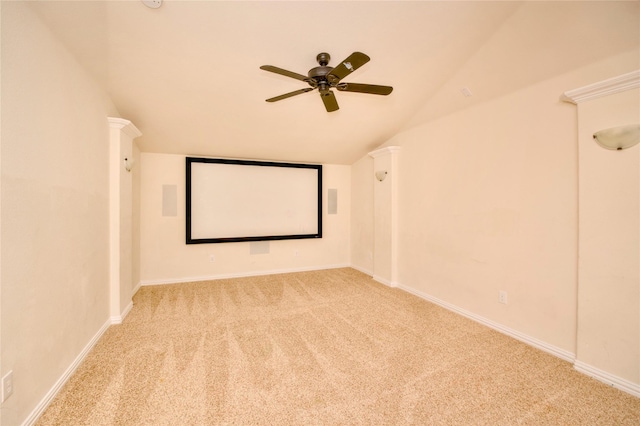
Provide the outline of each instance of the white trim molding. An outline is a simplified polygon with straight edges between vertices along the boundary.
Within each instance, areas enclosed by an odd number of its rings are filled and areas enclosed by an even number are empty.
[[[398,284],[392,281],[390,281],[382,277],[375,275],[374,276],[373,274],[372,279],[384,285],[389,287],[394,288],[398,287]]]
[[[111,316],[110,318],[111,324],[115,325],[119,324],[123,324],[122,323],[126,317],[133,307],[133,302],[131,301],[124,309],[121,315]]]
[[[574,368],[578,371],[606,384],[619,389],[636,397],[640,397],[640,385],[629,381],[611,374],[580,361],[576,361],[574,364]]]
[[[566,350],[559,348],[515,330],[511,329],[500,324],[477,315],[434,297],[404,285],[399,285],[398,288],[437,305],[468,318],[513,338],[550,354],[573,364],[575,370],[579,372],[636,397],[640,397],[640,385],[616,376],[585,363],[577,360],[575,354]]]
[[[560,99],[565,102],[576,104],[623,91],[635,88],[640,87],[640,70],[636,70],[631,72],[582,87],[564,92]]]
[[[379,156],[389,154],[400,151],[401,148],[398,146],[389,146],[387,147],[381,148],[377,150],[368,153],[369,157],[375,158]]]
[[[111,128],[117,129],[121,131],[125,134],[134,139],[142,135],[141,131],[130,121],[122,118],[112,117],[108,117],[108,121]]]
[[[289,269],[259,271],[249,272],[231,273],[208,276],[185,277],[181,278],[160,279],[144,280],[140,282],[140,286],[147,286],[173,284],[218,280],[222,279],[239,278],[268,275],[292,273],[299,272],[304,272],[331,269],[345,268],[352,267],[348,264],[337,264],[324,266],[297,268]]]
[[[364,273],[364,274],[372,277],[373,279],[373,271],[370,270],[356,265],[351,264],[349,267],[359,271],[360,272]]]
[[[522,342],[562,359],[571,363],[575,362],[575,354],[571,352],[549,344],[545,342],[522,333],[485,318],[429,295],[404,285],[399,285],[398,288],[444,308],[468,318]]]
[[[142,284],[140,281],[136,284],[136,285],[132,291],[132,298],[133,298],[140,288]]]
[[[112,323],[110,318],[98,331],[62,375],[25,420],[22,424],[22,426],[30,426],[35,424],[38,419],[44,412],[49,405],[79,366],[98,341],[111,325]]]

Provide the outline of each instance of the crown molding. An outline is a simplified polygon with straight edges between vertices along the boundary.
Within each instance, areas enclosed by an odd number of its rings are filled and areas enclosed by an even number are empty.
[[[634,88],[640,87],[640,69],[629,73],[608,79],[579,88],[564,92],[560,99],[565,102],[576,104],[593,99],[609,95]]]
[[[118,129],[127,135],[134,139],[141,136],[142,134],[138,128],[130,121],[122,118],[112,117],[108,117],[108,121],[111,128]]]
[[[368,153],[368,155],[372,157],[373,158],[375,158],[382,155],[392,154],[395,152],[401,151],[399,146],[388,146],[390,147],[385,147]]]

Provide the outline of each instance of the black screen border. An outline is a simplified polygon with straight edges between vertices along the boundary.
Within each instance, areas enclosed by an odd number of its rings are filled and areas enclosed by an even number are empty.
[[[249,160],[195,157],[186,157],[186,244],[206,244],[236,242],[267,241],[274,240],[311,239],[322,238],[322,165],[316,164],[291,163]],[[191,228],[192,224],[191,217],[192,207],[191,184],[191,165],[194,163],[210,163],[253,166],[298,168],[313,169],[317,170],[317,233],[307,234],[271,235],[263,235],[244,237],[204,238],[192,238]]]

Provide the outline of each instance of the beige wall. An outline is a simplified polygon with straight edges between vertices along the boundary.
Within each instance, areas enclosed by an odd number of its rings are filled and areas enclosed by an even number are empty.
[[[140,279],[143,284],[175,282],[231,276],[348,266],[350,256],[350,185],[350,166],[323,165],[323,238],[316,239],[269,241],[269,254],[250,254],[250,242],[185,245],[185,156],[163,154],[141,153],[141,182]],[[162,185],[176,185],[178,192],[178,215],[174,217],[162,217]],[[327,215],[327,191],[330,187],[338,190],[338,214]],[[215,260],[211,263],[212,254]]]
[[[596,144],[592,137],[596,131],[617,126],[640,123],[640,89],[634,89],[579,103],[578,107],[580,172],[579,249],[578,323],[577,358],[580,368],[600,370],[636,384],[640,384],[640,145],[621,151],[609,151]]]
[[[577,123],[575,106],[561,102],[558,97],[565,91],[581,85],[628,72],[637,66],[638,52],[634,50],[544,81],[510,94],[457,112],[396,135],[384,145],[401,147],[399,166],[399,285],[408,290],[440,301],[449,306],[513,332],[566,359],[572,359],[576,352],[578,224],[578,180]],[[355,224],[368,221],[370,213],[366,207],[353,210],[352,264],[362,270],[371,267],[366,255],[373,250],[372,227],[356,228]],[[370,160],[362,159],[352,168],[353,200],[374,205],[369,180],[373,170]],[[498,303],[499,290],[508,292],[508,305]]]
[[[131,295],[133,296],[137,290],[140,279],[140,248],[141,204],[140,206],[141,194],[140,190],[141,182],[141,154],[138,147],[134,142],[133,147],[134,166],[131,172],[132,176],[132,249],[132,268]]]
[[[569,354],[576,352],[577,232],[577,127],[575,107],[559,103],[558,97],[563,91],[639,68],[637,50],[548,79],[504,96],[418,126],[391,139],[387,145],[401,145],[399,220],[399,281],[402,286],[439,299],[527,335]],[[2,2],[1,191],[1,319],[0,376],[13,369],[15,393],[2,406],[1,423],[14,425],[25,420],[109,320],[108,124],[106,117],[119,115],[109,100],[23,3]],[[161,282],[351,265],[373,273],[374,221],[373,159],[366,156],[352,166],[324,166],[324,239],[271,242],[269,255],[249,255],[249,243],[185,246],[184,241],[184,157],[134,152],[139,158],[133,176],[133,284]],[[178,217],[161,217],[162,184],[175,184],[178,188]],[[338,188],[338,215],[326,215],[326,189]],[[607,370],[612,360],[595,353],[585,361]],[[497,304],[497,290],[509,291],[509,305]],[[632,365],[629,370],[612,372],[636,381]],[[633,334],[638,323],[624,320],[621,324]],[[633,297],[637,288],[628,285],[620,291]],[[623,315],[632,315],[632,300]]]
[[[118,113],[106,96],[90,79],[60,43],[55,40],[24,3],[2,2],[2,90],[1,147],[2,169],[1,186],[2,209],[1,334],[2,338],[1,375],[12,369],[14,376],[14,393],[2,406],[2,424],[19,424],[27,418],[86,346],[109,320],[108,258],[108,201],[109,192],[108,163],[109,129],[107,117]]]
[[[351,237],[350,241],[351,245],[351,266],[371,275],[373,275],[374,218],[374,176],[373,159],[368,155],[355,162],[351,167]]]
[[[572,107],[561,103],[557,97],[566,87],[563,79],[548,81],[440,119],[394,139],[393,144],[402,146],[400,208],[400,282],[463,309],[570,352],[574,352],[577,243],[577,172],[575,114]],[[498,303],[499,290],[508,292],[508,305]]]

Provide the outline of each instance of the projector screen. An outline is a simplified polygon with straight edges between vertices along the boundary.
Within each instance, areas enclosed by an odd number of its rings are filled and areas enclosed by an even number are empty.
[[[322,238],[322,165],[188,157],[186,161],[186,244],[315,238]]]

